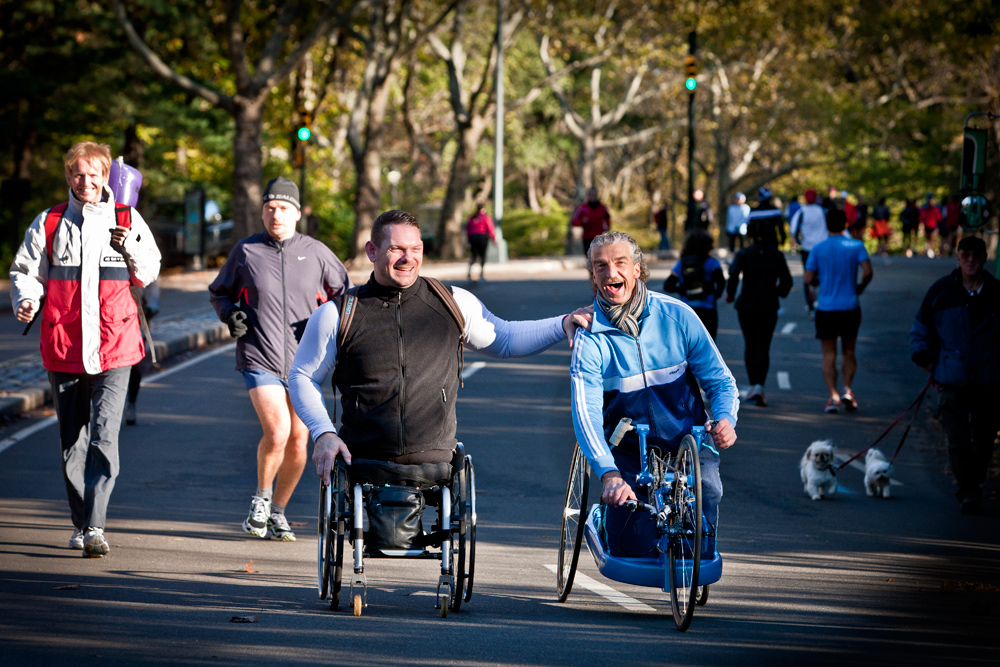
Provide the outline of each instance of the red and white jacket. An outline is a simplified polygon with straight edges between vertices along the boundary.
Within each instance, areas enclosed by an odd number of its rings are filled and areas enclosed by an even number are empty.
[[[111,230],[118,224],[111,189],[105,186],[105,202],[84,204],[70,192],[69,203],[52,232],[51,249],[47,248],[45,225],[51,208],[38,215],[28,229],[11,267],[11,298],[15,311],[25,299],[38,305],[45,296],[40,325],[41,352],[44,368],[56,372],[98,374],[109,369],[134,365],[144,357],[144,349],[136,304],[129,289],[131,285],[146,286],[158,278],[161,256],[149,227],[135,209],[131,209],[131,229],[120,252],[111,247]]]

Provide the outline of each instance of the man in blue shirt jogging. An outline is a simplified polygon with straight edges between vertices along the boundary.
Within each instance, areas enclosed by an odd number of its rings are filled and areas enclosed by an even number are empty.
[[[827,226],[830,236],[813,247],[806,262],[804,276],[805,285],[820,286],[816,306],[816,336],[822,343],[822,372],[829,396],[825,409],[826,413],[837,413],[842,405],[848,411],[857,410],[857,402],[851,387],[857,366],[855,346],[861,320],[860,295],[873,278],[873,269],[863,242],[844,236],[846,217],[843,211],[833,207],[827,214]],[[841,372],[843,379],[843,393],[837,393],[837,342],[840,338],[843,357]],[[860,266],[862,273],[861,283],[857,283],[857,271]]]

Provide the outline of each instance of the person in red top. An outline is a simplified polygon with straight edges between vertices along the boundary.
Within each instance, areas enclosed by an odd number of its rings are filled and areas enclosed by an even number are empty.
[[[487,247],[490,241],[496,244],[494,221],[486,212],[483,204],[478,204],[476,212],[468,220],[466,224],[466,233],[471,249],[471,254],[467,279],[471,280],[471,274],[473,265],[478,257],[480,264],[480,282],[485,280],[484,273]]]
[[[920,208],[920,223],[924,229],[926,245],[926,252],[929,257],[934,257],[933,242],[934,236],[943,220],[943,217],[940,209],[937,205],[933,194],[929,194],[925,205]]]
[[[43,366],[47,370],[58,424],[62,469],[74,530],[68,546],[88,557],[102,557],[111,551],[104,533],[109,501],[120,467],[118,444],[131,367],[143,359],[145,352],[137,316],[139,310],[129,288],[150,286],[158,277],[162,258],[147,224],[134,208],[116,203],[109,181],[112,161],[110,146],[84,140],[72,146],[63,160],[68,189],[67,202],[41,212],[30,225],[10,267],[12,305],[16,319],[25,324],[40,316],[40,343]]]
[[[596,188],[590,188],[587,192],[587,199],[576,208],[571,220],[571,226],[582,227],[583,251],[585,257],[594,238],[610,230],[610,216],[607,208],[600,202]]]
[[[940,251],[942,255],[952,256],[957,242],[957,238],[960,225],[960,204],[959,197],[954,196],[944,198],[943,205],[944,212],[943,219],[943,223],[941,230]]]

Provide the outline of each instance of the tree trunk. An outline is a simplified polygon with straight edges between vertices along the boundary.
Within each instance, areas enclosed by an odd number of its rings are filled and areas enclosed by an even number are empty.
[[[253,101],[238,97],[234,116],[235,120],[234,151],[234,191],[233,204],[234,238],[242,239],[260,230],[262,191],[261,131],[262,123],[263,98]]]
[[[470,124],[460,126],[459,139],[455,157],[452,164],[449,182],[442,208],[438,231],[438,247],[441,259],[455,259],[464,256],[465,242],[462,228],[464,220],[464,206],[470,182],[470,173],[476,149],[485,127],[482,117],[475,117]]]
[[[540,175],[540,168],[536,166],[528,166],[526,177],[527,182],[526,195],[526,202],[533,213],[541,213],[541,206],[539,201],[538,194]]]
[[[594,174],[597,151],[596,146],[596,137],[589,133],[579,139],[580,151],[577,161],[577,177],[575,187],[575,196],[573,202],[573,213],[586,197],[586,190],[591,187],[597,187],[594,183]],[[582,244],[575,239],[572,225],[567,225],[566,250],[567,255],[582,253]]]
[[[352,149],[357,175],[356,195],[354,209],[356,221],[352,238],[350,266],[356,268],[366,265],[367,257],[364,249],[366,243],[370,238],[373,222],[380,213],[381,205],[381,174],[385,116],[391,84],[391,76],[387,76],[374,91],[368,108],[364,140],[362,144],[356,147],[352,145]]]

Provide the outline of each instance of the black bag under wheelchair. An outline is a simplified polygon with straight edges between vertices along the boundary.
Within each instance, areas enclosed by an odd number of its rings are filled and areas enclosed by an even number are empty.
[[[474,471],[471,456],[466,455],[462,443],[457,444],[452,461],[409,465],[355,458],[349,466],[338,458],[331,475],[331,483],[321,487],[318,529],[319,594],[321,599],[330,598],[331,609],[339,609],[345,540],[353,547],[354,574],[350,582],[354,613],[358,616],[367,604],[367,585],[364,569],[364,558],[412,558],[441,560],[441,567],[435,599],[442,618],[471,599],[474,572],[476,511]],[[429,530],[424,530],[424,512],[434,508],[434,518]]]

